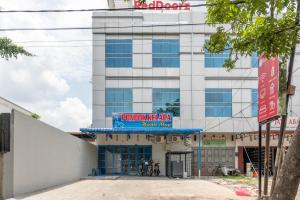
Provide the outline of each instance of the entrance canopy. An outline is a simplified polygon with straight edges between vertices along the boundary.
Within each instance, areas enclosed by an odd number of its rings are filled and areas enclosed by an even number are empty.
[[[124,128],[81,128],[80,131],[84,133],[103,134],[144,134],[171,135],[182,135],[199,134],[202,130],[203,129],[197,128],[171,128],[159,127],[155,128],[143,127],[132,128],[126,127],[122,127]]]

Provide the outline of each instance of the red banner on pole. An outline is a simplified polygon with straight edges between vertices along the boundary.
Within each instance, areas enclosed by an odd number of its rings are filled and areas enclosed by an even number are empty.
[[[279,100],[278,96],[279,92],[279,62],[278,58],[272,58],[268,60],[261,56],[260,59],[260,65],[258,69],[258,122],[262,123],[277,117],[279,112]]]

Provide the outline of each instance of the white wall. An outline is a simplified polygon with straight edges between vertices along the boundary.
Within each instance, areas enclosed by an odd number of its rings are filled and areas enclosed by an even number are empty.
[[[0,113],[9,113],[14,109],[26,115],[32,115],[32,113],[24,108],[20,107],[20,106],[13,103],[8,100],[1,97],[0,98]]]
[[[13,114],[12,151],[10,154],[13,159],[13,171],[11,179],[13,183],[12,188],[13,186],[13,196],[36,191],[49,187],[75,181],[92,173],[92,168],[97,168],[97,148],[96,146],[59,130],[14,110]],[[6,180],[7,184],[11,180]],[[11,188],[5,188],[8,190]]]

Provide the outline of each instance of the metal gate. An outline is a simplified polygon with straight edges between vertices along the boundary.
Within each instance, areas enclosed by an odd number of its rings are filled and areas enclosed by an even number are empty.
[[[201,171],[202,175],[207,176],[211,176],[215,175],[216,169],[220,166],[224,166],[232,168],[236,167],[235,166],[235,147],[202,147],[201,150]]]
[[[148,146],[130,145],[98,145],[98,175],[138,175],[138,165],[148,160],[152,159],[152,146],[146,145]]]
[[[188,178],[193,176],[192,172],[193,166],[193,152],[170,152],[166,153],[166,175],[169,177],[183,177],[184,173],[185,171]]]

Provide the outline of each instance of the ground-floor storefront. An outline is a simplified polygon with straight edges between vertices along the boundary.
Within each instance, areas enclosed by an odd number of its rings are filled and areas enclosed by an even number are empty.
[[[170,135],[166,136],[162,135],[140,134],[131,134],[130,137],[126,134],[106,134],[102,135],[97,135],[96,143],[98,144],[98,175],[147,175],[145,167],[145,163],[152,159],[153,163],[153,170],[156,163],[158,163],[160,172],[160,176],[177,177],[193,177],[199,175],[198,151],[200,150],[200,156],[201,176],[209,176],[216,175],[216,170],[222,167],[233,168],[237,168],[236,163],[237,156],[235,150],[235,144],[232,138],[232,134],[226,134],[220,135],[224,141],[220,144],[218,137],[213,134],[205,134],[205,142],[202,135],[200,138],[200,149],[198,147],[199,143],[199,135],[195,134],[187,135]],[[139,169],[143,168],[143,174],[139,173]],[[211,137],[215,138],[212,140],[208,139]]]
[[[115,134],[107,137],[107,135],[97,135],[96,141],[98,145],[98,175],[122,175],[145,176],[150,176],[147,172],[147,168],[151,163],[153,172],[151,176],[158,176],[154,172],[155,169],[159,169],[159,176],[177,177],[184,178],[192,177],[198,175],[198,147],[192,148],[192,136],[170,136],[156,135],[154,136],[142,134],[131,134],[129,139],[128,135],[120,134]]]
[[[237,135],[236,144],[237,154],[238,168],[241,172],[241,173],[249,175],[252,172],[258,171],[258,158],[259,154],[258,141],[258,132],[252,132],[250,133],[245,133]],[[269,162],[269,169],[265,172],[264,166],[265,158],[265,142],[266,136],[264,131],[262,134],[262,153],[261,151],[262,159],[262,173],[268,173],[272,177],[276,161],[277,147],[278,139],[279,135],[279,131],[272,131],[270,137]],[[291,142],[292,137],[293,135],[293,131],[286,131],[284,141],[284,151],[286,151]]]
[[[96,135],[96,139],[95,143],[98,145],[98,175],[112,175],[153,176],[155,175],[173,177],[180,177],[211,176],[217,175],[221,168],[239,169],[242,174],[248,174],[257,170],[258,166],[258,136],[257,132],[245,133],[222,133],[218,132],[206,133],[201,133],[201,128],[172,128],[172,115],[168,114],[138,113],[139,114],[129,113],[119,113],[114,116],[113,121],[113,128],[97,128],[83,129],[82,131],[86,133],[92,133]],[[278,131],[271,131],[269,165],[268,173],[272,176],[277,151],[276,148],[278,140]],[[293,133],[292,131],[286,134],[285,146],[289,145]],[[263,133],[262,144],[265,145],[265,133]],[[262,164],[264,161],[264,147],[262,153]],[[159,174],[153,172],[159,168]]]

